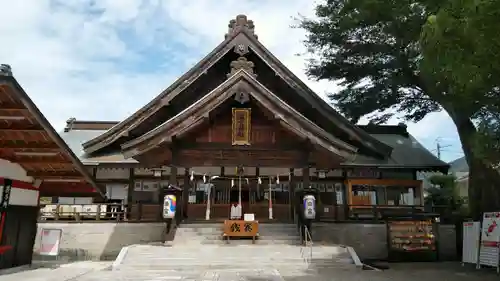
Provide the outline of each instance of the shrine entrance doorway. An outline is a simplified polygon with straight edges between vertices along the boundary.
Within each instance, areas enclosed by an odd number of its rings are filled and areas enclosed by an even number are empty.
[[[272,219],[281,221],[291,219],[290,211],[289,188],[289,183],[287,182],[277,184],[275,183],[263,182],[256,178],[247,178],[239,177],[231,179],[222,177],[212,181],[211,201],[208,207],[210,210],[210,220],[219,220],[231,218],[231,207],[241,204],[241,220],[245,213],[254,215],[256,220],[262,221],[270,219],[270,208],[272,208],[273,215]]]

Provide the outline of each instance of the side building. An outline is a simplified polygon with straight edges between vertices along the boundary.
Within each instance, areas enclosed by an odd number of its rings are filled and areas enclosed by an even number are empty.
[[[121,122],[68,120],[66,129],[60,135],[85,165],[92,171],[98,184],[106,187],[107,200],[125,203],[132,219],[153,220],[161,216],[161,200],[165,186],[174,185],[182,189],[179,199],[181,215],[189,219],[221,219],[229,217],[231,203],[241,202],[245,213],[254,213],[257,219],[292,220],[293,216],[292,198],[295,191],[303,187],[315,187],[320,191],[321,215],[322,219],[342,220],[363,215],[372,215],[372,205],[384,209],[423,208],[422,182],[416,179],[417,171],[447,171],[448,165],[438,159],[409,134],[405,126],[357,126],[349,122],[302,82],[262,45],[254,31],[254,23],[242,14],[231,20],[224,41],[191,69],[149,103]]]

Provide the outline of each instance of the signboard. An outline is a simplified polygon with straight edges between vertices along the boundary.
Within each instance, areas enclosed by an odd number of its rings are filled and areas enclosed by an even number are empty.
[[[429,251],[436,251],[435,237],[433,230],[433,226],[431,221],[422,221],[418,220],[416,221],[391,221],[387,224],[388,228],[389,242],[390,251],[402,251],[406,252]]]
[[[497,267],[497,272],[499,267],[499,260],[500,224],[500,212],[485,212],[483,215],[483,219],[481,231],[481,239],[479,255],[479,264],[488,266]]]
[[[479,247],[480,233],[480,222],[463,222],[463,234],[462,263],[466,263],[477,264],[478,262]]]
[[[61,236],[62,238],[62,229],[47,229],[45,228],[41,230],[40,241],[40,245],[39,254],[43,256],[57,256],[59,255]]]
[[[250,132],[251,120],[251,108],[232,108],[232,145],[250,145],[250,136],[251,136]]]

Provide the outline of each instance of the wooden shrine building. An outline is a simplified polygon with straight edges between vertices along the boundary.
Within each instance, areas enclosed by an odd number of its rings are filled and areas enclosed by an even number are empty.
[[[156,217],[161,213],[161,187],[170,184],[182,187],[181,214],[189,219],[206,219],[206,209],[210,208],[210,219],[228,218],[231,203],[241,201],[245,213],[254,213],[258,220],[267,219],[270,206],[273,210],[273,219],[286,220],[292,218],[291,199],[296,188],[312,186],[320,190],[321,217],[347,218],[353,210],[362,210],[374,205],[390,208],[419,207],[423,205],[422,183],[417,178],[417,171],[446,170],[448,165],[436,158],[408,133],[405,126],[357,126],[349,122],[303,83],[267,49],[259,41],[254,31],[254,23],[242,14],[231,20],[224,41],[209,54],[148,104],[121,122],[111,122],[68,120],[66,129],[61,135],[88,168],[93,170],[99,184],[106,185],[108,200],[122,200],[129,205],[133,217],[141,205],[141,218]]]

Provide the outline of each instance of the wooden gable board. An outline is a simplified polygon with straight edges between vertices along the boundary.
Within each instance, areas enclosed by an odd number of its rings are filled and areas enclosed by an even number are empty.
[[[253,77],[243,70],[239,70],[222,84],[198,101],[180,113],[144,135],[128,142],[122,145],[125,157],[132,157],[145,152],[163,143],[167,143],[171,141],[172,137],[181,135],[200,124],[207,118],[209,113],[212,109],[217,107],[233,95],[235,89],[240,89],[243,87],[251,87],[250,94],[259,102],[275,114],[275,118],[279,120],[282,125],[298,135],[305,136],[314,143],[343,158],[348,158],[355,155],[358,149],[336,138],[306,118],[301,114],[281,100]],[[143,149],[137,149],[140,144]]]

